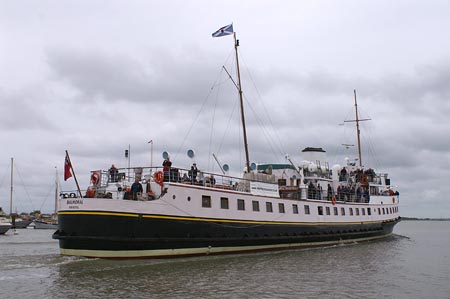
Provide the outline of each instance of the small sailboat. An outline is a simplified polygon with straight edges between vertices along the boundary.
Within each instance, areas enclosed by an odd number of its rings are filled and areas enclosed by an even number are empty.
[[[32,220],[26,219],[22,219],[18,217],[17,213],[13,213],[13,201],[14,181],[14,158],[11,158],[11,177],[10,198],[10,211],[9,220],[11,224],[13,229],[20,229],[27,228],[32,222]]]
[[[3,220],[0,220],[0,235],[4,234],[11,228],[11,224],[8,222],[3,222]]]
[[[4,234],[10,229],[12,225],[10,223],[8,219],[6,219],[5,214],[3,211],[3,210],[0,206],[0,235]]]
[[[37,229],[52,229],[56,230],[58,228],[58,224],[56,219],[42,219],[40,220],[34,220],[34,228]]]

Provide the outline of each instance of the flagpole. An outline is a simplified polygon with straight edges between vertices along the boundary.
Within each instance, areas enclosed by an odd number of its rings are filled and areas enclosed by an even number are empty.
[[[243,128],[244,145],[246,158],[246,164],[247,172],[251,172],[250,165],[249,154],[246,130],[245,119],[244,109],[241,80],[240,75],[239,63],[238,56],[238,50],[239,42],[236,38],[236,32],[233,32],[234,37],[234,41],[236,58],[237,71],[238,79],[239,92],[241,111],[241,116]]]
[[[149,140],[151,141],[147,142],[151,144],[151,152],[150,167],[150,174],[152,174],[153,162],[153,140]]]
[[[129,143],[128,150],[128,181],[130,181],[130,166],[131,152],[131,148]]]
[[[75,180],[78,190],[78,191],[80,195],[81,198],[82,196],[82,194],[77,180],[73,167],[71,162],[70,157],[67,150],[66,151],[66,155],[69,161],[70,166]]]

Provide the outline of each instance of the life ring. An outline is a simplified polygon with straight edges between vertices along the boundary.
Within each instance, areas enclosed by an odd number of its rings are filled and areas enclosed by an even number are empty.
[[[395,203],[395,199],[396,198],[392,197],[392,202]]]
[[[157,171],[153,176],[155,182],[160,185],[162,186],[162,185],[164,181],[164,173],[161,171]]]
[[[335,205],[336,203],[336,198],[333,194],[332,199],[332,204]]]
[[[91,183],[95,186],[99,183],[99,173],[97,172],[93,172],[90,179],[91,179]]]

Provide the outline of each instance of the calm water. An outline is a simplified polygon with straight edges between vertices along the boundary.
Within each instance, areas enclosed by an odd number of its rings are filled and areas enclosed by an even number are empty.
[[[281,252],[223,256],[210,256],[178,259],[125,261],[95,260],[59,256],[57,242],[51,239],[52,231],[31,229],[17,230],[17,234],[0,235],[0,298],[285,298],[450,298],[450,222],[403,221],[395,227],[395,235],[381,241],[317,249],[285,251]]]

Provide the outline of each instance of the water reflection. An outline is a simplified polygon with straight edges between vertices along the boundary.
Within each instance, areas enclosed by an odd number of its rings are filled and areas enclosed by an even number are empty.
[[[54,298],[103,298],[107,297],[114,298],[228,298],[295,298],[340,297],[344,298],[378,297],[380,290],[376,285],[390,286],[390,282],[383,274],[395,267],[393,260],[398,256],[402,242],[409,242],[404,238],[393,236],[380,241],[361,244],[339,246],[327,248],[241,255],[211,256],[166,260],[143,260],[121,261],[79,259],[58,265],[50,295]]]
[[[57,244],[51,238],[51,232],[24,230],[17,235],[0,237],[0,294],[14,294],[14,297],[58,298],[331,298],[448,298],[450,291],[449,279],[450,275],[450,222],[433,222],[405,221],[396,226],[397,235],[373,242],[314,249],[286,251],[267,253],[158,260],[98,260],[59,256]]]

